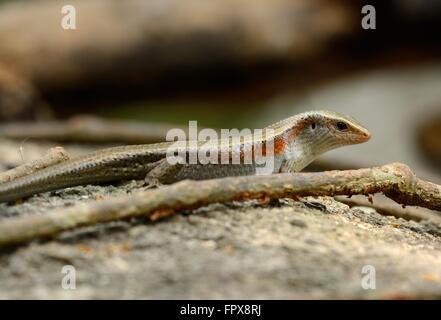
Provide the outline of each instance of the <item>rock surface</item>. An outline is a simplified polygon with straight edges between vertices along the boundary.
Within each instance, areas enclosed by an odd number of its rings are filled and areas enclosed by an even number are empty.
[[[37,241],[14,248],[5,248],[0,251],[0,298],[72,298],[77,299],[100,298],[138,298],[161,299],[172,298],[223,299],[368,298],[441,298],[441,226],[431,222],[416,222],[379,215],[374,209],[363,207],[351,208],[331,198],[306,198],[301,201],[282,199],[279,206],[261,205],[254,201],[217,204],[191,211],[181,212],[176,216],[157,222],[138,219],[110,223],[67,232],[51,240]],[[140,188],[140,183],[133,181],[114,186],[96,186],[76,187],[32,197],[23,203],[10,206],[1,203],[2,220],[12,215],[42,214],[50,208],[72,204],[80,200],[85,201],[106,195],[122,194]],[[75,266],[76,273],[76,290],[62,289],[62,268],[67,265]],[[375,267],[375,289],[363,289],[362,282],[366,276],[361,269],[367,265]]]

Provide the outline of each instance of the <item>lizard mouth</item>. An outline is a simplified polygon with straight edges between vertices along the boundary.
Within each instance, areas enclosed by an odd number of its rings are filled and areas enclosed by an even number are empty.
[[[362,136],[365,141],[368,141],[371,137],[371,133],[369,131],[365,131]]]
[[[371,133],[369,131],[365,130],[364,132],[364,130],[360,132],[356,139],[356,142],[360,143],[368,141],[371,137]]]

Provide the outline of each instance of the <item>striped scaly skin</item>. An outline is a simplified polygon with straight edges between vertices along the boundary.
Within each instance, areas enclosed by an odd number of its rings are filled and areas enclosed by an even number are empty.
[[[91,184],[131,179],[142,179],[160,163],[162,159],[166,158],[167,150],[182,151],[182,148],[174,148],[173,142],[155,144],[124,146],[105,149],[61,163],[15,180],[0,185],[0,202],[12,201],[39,193],[80,185]],[[259,141],[255,141],[252,136],[245,137],[239,142],[228,142],[229,154],[230,159],[235,153],[240,153],[238,157],[243,158],[245,147],[255,147],[259,142],[265,152],[271,138],[274,143],[274,166],[270,173],[300,171],[317,157],[329,150],[343,146],[366,142],[370,137],[369,131],[352,118],[328,111],[310,111],[280,121],[267,127],[272,133],[265,136]],[[257,165],[254,161],[250,164],[184,164],[173,176],[175,182],[184,179],[198,180],[229,176],[251,175],[256,173]],[[204,143],[197,143],[195,147],[189,147],[184,150],[187,158],[191,152],[198,152]],[[220,140],[211,144],[217,148],[223,146]]]

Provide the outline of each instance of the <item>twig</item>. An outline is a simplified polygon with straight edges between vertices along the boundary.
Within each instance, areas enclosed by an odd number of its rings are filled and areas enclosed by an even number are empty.
[[[39,140],[44,140],[70,142],[105,143],[109,143],[113,142],[118,143],[134,144],[139,143],[152,143],[164,141],[168,130],[171,128],[180,128],[186,131],[186,129],[180,126],[169,124],[135,122],[133,121],[107,120],[92,116],[84,115],[74,117],[67,121],[49,121],[29,123],[23,123],[23,122],[3,124],[0,125],[0,137],[15,139],[24,139],[28,137]]]
[[[32,173],[42,169],[64,161],[68,160],[69,158],[64,148],[60,147],[55,147],[50,149],[49,149],[45,156],[39,159],[33,161],[29,163],[24,164],[15,168],[2,173],[0,173],[0,184],[11,181],[23,176],[28,175]]]
[[[397,218],[402,218],[406,220],[411,220],[419,222],[419,221],[426,220],[441,224],[441,217],[440,212],[432,211],[424,208],[414,207],[406,207],[404,208],[395,202],[379,194],[372,197],[372,202],[362,196],[357,196],[349,198],[345,196],[336,196],[335,200],[346,204],[352,207],[356,206],[369,207],[375,209],[379,213],[386,216],[394,216]]]
[[[174,214],[178,210],[197,208],[211,203],[261,198],[274,198],[304,196],[329,196],[362,194],[366,195],[381,192],[403,205],[417,205],[436,210],[441,210],[441,186],[418,179],[406,165],[398,163],[393,163],[379,167],[355,170],[308,173],[281,174],[262,176],[232,177],[202,181],[184,181],[168,186],[153,190],[144,191],[130,195],[111,198],[106,200],[80,204],[72,207],[54,210],[44,215],[10,218],[0,222],[0,245],[18,243],[42,237],[52,236],[64,231],[83,226],[140,216],[147,216],[154,220]]]

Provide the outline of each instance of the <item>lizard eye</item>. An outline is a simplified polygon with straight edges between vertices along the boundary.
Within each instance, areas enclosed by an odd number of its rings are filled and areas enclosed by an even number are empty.
[[[348,129],[348,127],[346,123],[342,122],[338,121],[340,122],[337,122],[336,126],[339,131],[343,131]]]
[[[313,129],[313,131],[316,127],[316,125],[314,121],[311,125],[311,129]]]

